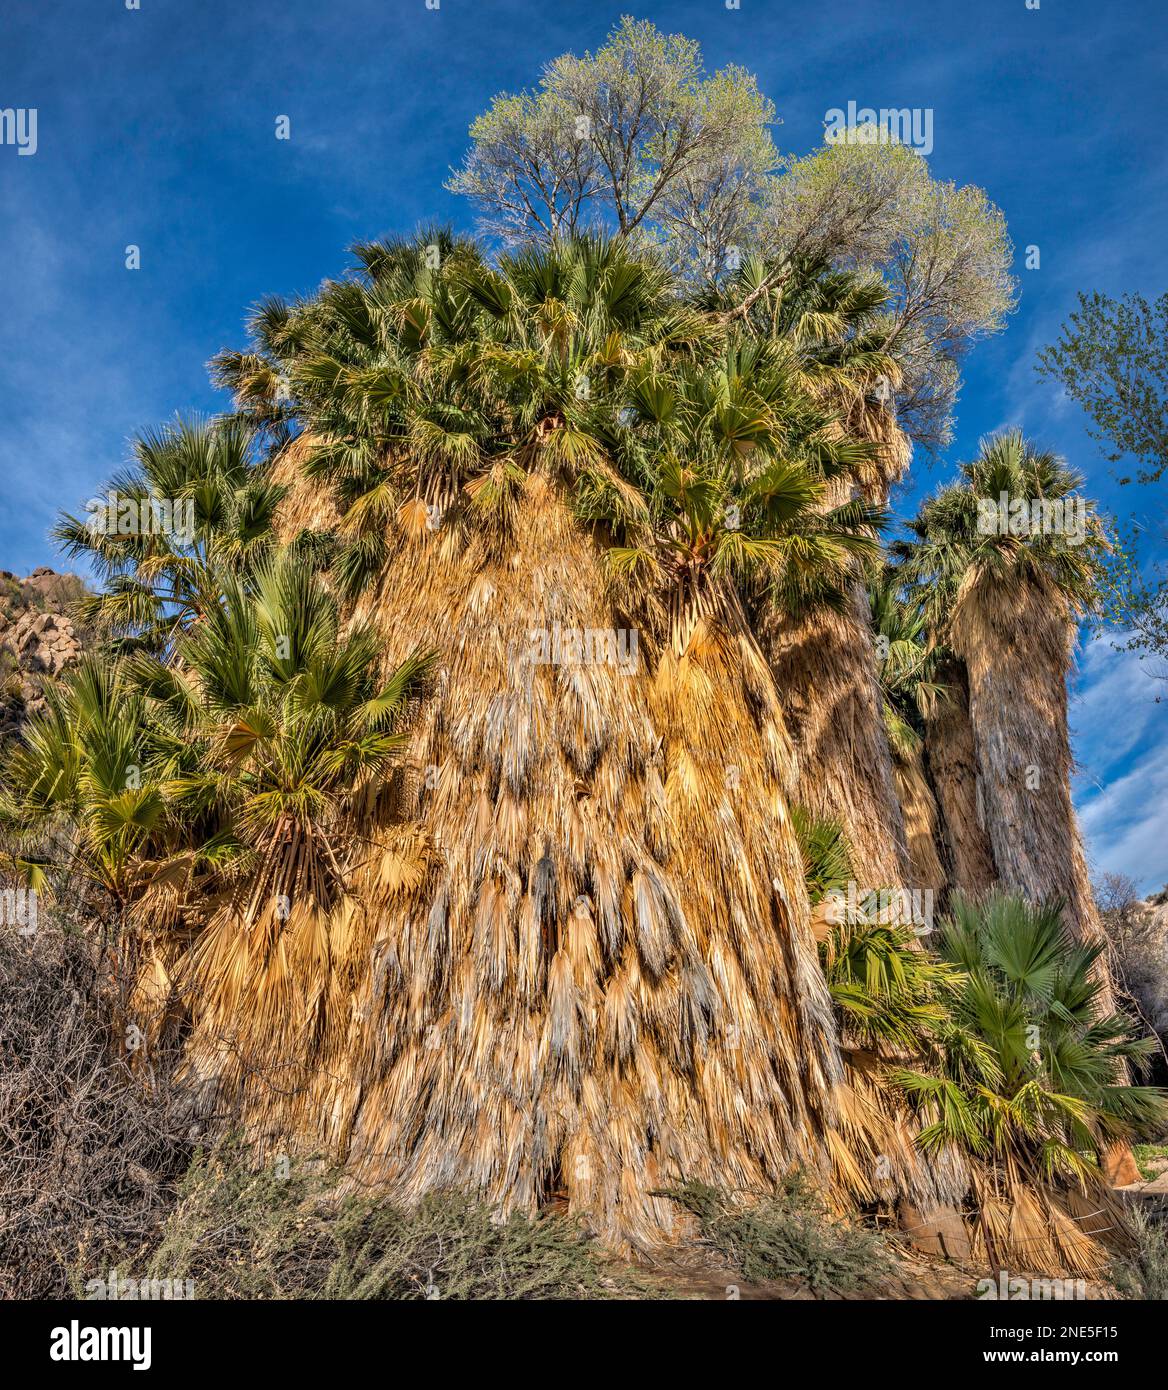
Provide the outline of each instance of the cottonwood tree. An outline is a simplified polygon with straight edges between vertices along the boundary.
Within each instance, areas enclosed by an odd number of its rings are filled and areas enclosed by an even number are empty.
[[[801,160],[781,156],[770,139],[776,110],[746,71],[731,66],[707,77],[697,43],[627,17],[595,54],[560,56],[546,67],[538,93],[499,96],[471,128],[472,147],[447,186],[475,201],[484,230],[508,243],[558,240],[595,226],[663,245],[670,262],[701,292],[726,283],[749,253],[763,256],[768,266],[744,303],[724,311],[724,317],[747,316],[754,300],[781,287],[796,263],[823,260],[839,268],[877,270],[889,285],[888,344],[902,366],[896,399],[901,427],[932,452],[948,442],[962,354],[974,339],[998,330],[1014,302],[1010,244],[1002,216],[980,189],[933,180],[922,157],[896,144],[833,144]]]
[[[803,255],[825,259],[836,267],[879,272],[890,292],[883,316],[888,333],[886,349],[896,357],[903,373],[896,400],[899,424],[915,441],[934,453],[949,442],[962,356],[976,339],[1000,330],[1015,301],[1015,283],[1010,274],[1012,248],[1003,216],[981,189],[933,179],[923,157],[903,145],[833,144],[790,164],[782,176],[771,179],[769,205],[762,229],[762,244],[780,267]]]
[[[775,118],[774,105],[759,93],[754,77],[734,66],[706,76],[698,44],[681,36],[661,34],[651,23],[625,18],[596,53],[564,54],[546,66],[537,94],[499,95],[471,127],[472,148],[446,187],[470,197],[479,209],[482,229],[508,243],[562,239],[584,229],[605,229],[675,242],[678,256],[700,275],[715,276],[728,247],[748,236],[765,188],[765,178],[779,160],[768,129]]]
[[[1103,445],[1107,459],[1115,463],[1128,456],[1139,464],[1134,478],[1143,484],[1160,482],[1168,468],[1168,292],[1151,303],[1142,295],[1130,294],[1118,299],[1098,292],[1078,295],[1079,307],[1062,326],[1058,340],[1038,353],[1036,373],[1059,384],[1089,417],[1088,433]],[[1136,523],[1126,544],[1117,546],[1109,563],[1106,618],[1126,634],[1117,647],[1168,662],[1168,577],[1162,565],[1141,568],[1136,551],[1148,528]],[[1133,481],[1130,475],[1118,479],[1123,486]]]
[[[1168,682],[1168,573],[1163,563],[1143,564],[1140,559],[1140,546],[1147,538],[1147,527],[1134,517],[1124,528],[1116,526],[1112,546],[1103,558],[1102,599],[1099,627],[1109,629],[1113,637],[1112,646],[1117,650],[1137,653],[1140,660],[1154,659],[1150,675]]]

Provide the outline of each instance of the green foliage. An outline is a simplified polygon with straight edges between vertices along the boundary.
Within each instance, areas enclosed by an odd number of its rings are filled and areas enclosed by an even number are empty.
[[[254,900],[300,888],[316,903],[329,903],[340,889],[349,854],[339,837],[352,798],[378,785],[395,762],[404,736],[399,726],[425,685],[430,658],[418,652],[383,681],[378,679],[379,644],[369,630],[341,631],[338,607],[318,576],[288,552],[276,552],[245,580],[232,572],[203,579],[203,593],[210,598],[198,622],[179,634],[165,658],[142,652],[118,661],[93,657],[47,692],[47,710],[29,721],[8,761],[0,794],[0,824],[48,852],[25,857],[27,873],[40,883],[51,866],[79,870],[123,908],[144,895],[153,880],[197,897],[240,880]]]
[[[773,182],[761,245],[780,264],[803,257],[827,259],[834,266],[877,273],[889,290],[883,316],[888,349],[896,358],[903,376],[897,400],[899,422],[914,439],[935,453],[948,442],[960,360],[972,341],[1000,330],[1016,301],[1016,284],[1010,273],[1012,249],[1003,216],[979,188],[934,180],[923,157],[896,143],[861,144],[835,143],[794,162]]]
[[[1114,463],[1131,456],[1142,466],[1136,475],[1141,483],[1160,481],[1168,465],[1168,292],[1151,303],[1141,294],[1127,294],[1117,300],[1105,293],[1078,293],[1079,309],[1071,314],[1056,343],[1039,351],[1036,373],[1056,382],[1088,414],[1090,435],[1108,446],[1107,457]]]
[[[678,35],[665,35],[648,22],[625,18],[595,54],[563,55],[546,66],[539,92],[499,96],[471,126],[471,149],[447,186],[476,203],[484,229],[510,243],[559,241],[591,228],[662,245],[668,260],[700,294],[729,287],[749,262],[765,269],[736,304],[742,309],[790,279],[796,266],[809,261],[869,273],[883,284],[882,328],[887,349],[897,358],[898,418],[911,436],[935,453],[948,441],[960,358],[975,339],[1000,330],[1015,301],[1011,246],[1003,217],[980,189],[933,180],[922,156],[899,144],[832,144],[799,160],[778,154],[770,135],[776,112],[748,72],[734,66],[706,77],[697,44]]]
[[[175,765],[175,753],[167,734],[153,722],[146,700],[130,689],[122,666],[90,656],[63,680],[45,689],[46,708],[24,724],[21,740],[8,751],[0,791],[0,826],[27,848],[19,862],[29,885],[43,892],[50,868],[69,866],[105,892],[119,907],[127,902],[137,870],[154,836],[161,831],[165,810],[161,781]]]
[[[875,287],[809,267],[782,311],[782,342],[731,329],[682,301],[676,281],[656,256],[619,239],[576,237],[507,254],[492,268],[465,244],[426,247],[414,242],[362,249],[366,275],[326,288],[294,313],[271,363],[293,383],[296,408],[311,435],[306,468],[335,486],[344,515],[330,563],[343,594],[355,594],[387,560],[399,530],[469,521],[497,542],[507,538],[525,474],[542,467],[572,486],[580,516],[610,528],[613,569],[668,593],[679,633],[697,613],[733,607],[732,585],[765,590],[783,607],[842,602],[847,581],[876,554],[883,511],[858,500],[828,510],[823,504],[827,483],[864,464],[873,448],[839,433],[837,415],[821,398],[828,382],[862,393],[879,367],[893,368],[873,347],[848,354],[877,295]]]
[[[848,1042],[875,1050],[886,1047],[915,1056],[923,1055],[946,1020],[946,1010],[958,980],[957,972],[923,951],[908,927],[881,920],[878,893],[869,895],[850,914],[843,902],[854,873],[850,850],[841,823],[829,817],[815,818],[803,806],[792,807],[792,822],[802,854],[805,881],[813,907],[819,907],[827,926],[819,945],[819,960]]]
[[[124,649],[164,650],[177,632],[197,621],[216,602],[219,573],[246,576],[274,545],[273,516],[285,490],[273,484],[253,455],[254,430],[240,418],[192,419],[144,434],[134,440],[134,465],[116,475],[89,505],[89,516],[61,515],[52,534],[70,556],[88,560],[104,584],[102,591],[79,598],[79,618]],[[120,514],[127,502],[137,514],[137,522]]]
[[[837,441],[827,431],[831,418],[803,388],[793,353],[783,343],[741,342],[699,369],[685,364],[667,370],[652,368],[630,374],[626,426],[616,441],[615,456],[624,475],[644,480],[645,509],[627,518],[596,505],[590,514],[618,524],[624,518],[624,542],[610,554],[617,569],[647,575],[672,598],[679,628],[696,612],[724,610],[730,600],[729,580],[737,581],[746,593],[764,594],[784,611],[793,612],[818,604],[844,605],[847,584],[879,551],[877,536],[885,521],[884,510],[857,500],[826,507],[827,480],[847,473],[866,452],[853,441]]]
[[[954,990],[959,989],[960,975],[950,966],[930,956],[914,940],[911,930],[862,914],[856,919],[834,923],[820,949],[821,963],[849,1041],[870,1049],[889,1048],[903,1055],[919,1056],[928,1052],[935,1037],[947,1028]]]
[[[1067,934],[1058,902],[1035,908],[1016,896],[1001,893],[977,904],[958,899],[927,952],[902,926],[884,922],[864,902],[856,913],[828,909],[819,957],[846,1035],[860,1045],[918,1059],[915,1066],[889,1068],[888,1078],[923,1119],[918,1142],[928,1151],[956,1145],[981,1158],[1022,1168],[1038,1181],[1084,1179],[1092,1173],[1097,1152],[1114,1142],[1161,1132],[1168,1119],[1168,1095],[1154,1087],[1122,1085],[1121,1064],[1142,1064],[1157,1044],[1137,1037],[1122,1015],[1101,1016],[1094,968],[1104,948],[1077,944]],[[796,808],[793,815],[811,898],[822,914],[852,874],[847,850],[839,825]]]
[[[1154,1040],[1137,1038],[1123,1015],[1101,1016],[1094,968],[1104,948],[1074,943],[1065,930],[1060,903],[1034,908],[1019,897],[1001,893],[977,904],[958,899],[928,951],[904,927],[882,921],[866,902],[852,915],[827,896],[842,891],[852,872],[840,825],[796,807],[793,814],[811,900],[826,920],[819,957],[846,1036],[861,1046],[917,1059],[916,1065],[890,1067],[887,1078],[921,1116],[920,1146],[932,1152],[953,1144],[980,1158],[1023,1170],[1036,1181],[1083,1180],[1092,1174],[1098,1152],[1113,1142],[1161,1132],[1168,1119],[1168,1096],[1158,1088],[1122,1085],[1121,1064],[1141,1064],[1157,1046]]]
[[[1007,586],[1028,582],[1048,584],[1067,602],[1069,612],[1080,614],[1100,607],[1102,590],[1102,560],[1109,541],[1092,502],[1081,497],[1083,478],[1055,455],[1038,451],[1015,430],[984,443],[976,460],[960,466],[960,480],[941,489],[923,503],[917,516],[909,525],[911,539],[894,543],[889,549],[899,563],[895,574],[918,606],[931,631],[943,637],[962,588],[985,582]],[[1002,493],[1013,501],[1082,502],[1086,518],[1082,540],[1053,528],[1003,532],[981,524],[984,510],[997,507]]]
[[[356,248],[366,270],[357,278],[327,285],[314,300],[291,310],[290,327],[274,348],[257,339],[255,352],[292,383],[296,412],[309,431],[305,444],[307,472],[332,484],[344,515],[330,563],[344,595],[353,595],[385,564],[402,531],[473,519],[487,535],[504,538],[523,474],[542,467],[595,492],[623,490],[607,456],[618,407],[613,395],[633,365],[664,353],[685,352],[709,329],[677,300],[672,279],[652,255],[635,255],[625,242],[579,239],[541,252],[527,248],[488,267],[476,248],[430,231],[424,240]],[[221,380],[238,384],[237,401],[248,410],[247,382],[221,361]]]
[[[816,817],[804,806],[796,804],[791,807],[791,821],[801,852],[804,878],[812,906],[816,906],[830,892],[845,892],[854,872],[850,847],[840,821],[827,817]]]
[[[1168,662],[1168,572],[1161,563],[1142,564],[1138,556],[1148,528],[1134,520],[1130,527],[1116,529],[1111,549],[1101,557],[1099,627],[1121,635],[1112,643],[1117,650],[1137,652],[1141,661],[1152,658],[1158,662]],[[1163,679],[1168,673],[1164,667],[1158,665],[1153,673]]]
[[[1019,897],[1000,893],[977,905],[958,899],[935,944],[941,959],[962,972],[962,984],[936,1040],[931,1071],[903,1069],[893,1073],[894,1080],[925,1122],[918,1142],[929,1151],[954,1142],[977,1155],[1013,1165],[1040,1180],[1083,1180],[1093,1174],[1096,1153],[1111,1143],[1161,1131],[1168,1116],[1168,1098],[1157,1088],[1123,1085],[1119,1063],[1141,1063],[1156,1045],[1149,1039],[1138,1039],[1123,1015],[1101,1015],[1094,968],[1103,948],[1074,943],[1066,932],[1058,902],[1035,908]]]
[[[530,1218],[517,1214],[501,1221],[492,1210],[460,1194],[433,1195],[409,1212],[370,1192],[341,1193],[338,1175],[316,1161],[288,1160],[271,1159],[260,1169],[240,1147],[228,1144],[215,1152],[198,1156],[184,1182],[178,1202],[147,1262],[149,1278],[192,1281],[197,1299],[513,1300],[518,1299],[605,1299],[654,1296],[653,1286],[606,1262],[572,1222],[556,1216]]]
[[[769,170],[779,161],[767,129],[776,120],[773,104],[759,94],[754,78],[736,66],[706,76],[697,44],[679,35],[664,35],[650,23],[625,17],[595,53],[563,55],[546,66],[539,92],[497,96],[470,128],[472,147],[447,187],[474,200],[484,230],[510,241],[559,240],[590,229],[668,238],[675,258],[707,279],[717,275],[728,247],[745,239]]]
[[[937,678],[947,650],[935,640],[919,602],[911,602],[901,593],[895,571],[887,571],[879,578],[868,581],[869,606],[876,643],[876,667],[883,700],[884,719],[892,749],[900,757],[908,756],[921,746],[924,722],[938,699],[945,698],[945,685]]]
[[[1135,1160],[1145,1181],[1152,1181],[1168,1169],[1168,1144],[1156,1144],[1149,1143],[1133,1145],[1132,1150]]]
[[[802,1174],[792,1173],[775,1192],[757,1201],[735,1201],[726,1193],[694,1180],[666,1193],[697,1217],[702,1238],[749,1281],[794,1280],[806,1285],[816,1297],[831,1297],[877,1287],[894,1269],[895,1260],[888,1246],[876,1233],[849,1222],[833,1218]]]
[[[235,578],[225,580],[223,601],[177,644],[177,666],[146,658],[134,663],[133,676],[141,688],[160,698],[176,723],[176,736],[199,750],[198,763],[172,779],[166,789],[176,816],[216,807],[226,830],[258,865],[253,893],[260,898],[304,888],[315,902],[330,903],[343,886],[345,808],[350,799],[388,772],[406,739],[399,726],[411,700],[421,692],[432,660],[417,652],[383,683],[376,678],[380,643],[371,629],[342,630],[337,604],[316,575],[283,551],[258,570],[251,594]]]
[[[1144,1301],[1168,1301],[1168,1224],[1163,1213],[1137,1204],[1129,1214],[1129,1224],[1135,1240],[1135,1249],[1115,1262],[1110,1272],[1113,1283],[1125,1298]]]
[[[697,45],[681,36],[661,34],[651,23],[625,18],[595,54],[564,55],[547,65],[538,94],[501,95],[471,126],[471,150],[447,187],[472,198],[486,230],[509,241],[556,241],[592,227],[663,244],[670,262],[700,289],[729,285],[752,257],[768,263],[764,278],[772,287],[788,280],[793,266],[808,259],[873,273],[885,286],[885,338],[899,365],[898,416],[911,435],[934,452],[948,442],[960,358],[971,342],[1000,328],[1015,302],[1011,246],[1002,216],[980,189],[933,180],[922,156],[897,143],[832,144],[799,160],[780,156],[770,137],[775,111],[747,72],[733,67],[705,77]]]

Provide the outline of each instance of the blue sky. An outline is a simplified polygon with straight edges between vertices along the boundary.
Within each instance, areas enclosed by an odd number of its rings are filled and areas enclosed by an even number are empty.
[[[440,186],[465,149],[467,125],[496,92],[535,84],[541,64],[562,51],[597,46],[623,12],[700,40],[709,67],[735,61],[753,70],[783,119],[774,136],[781,149],[802,154],[821,142],[825,111],[848,104],[934,109],[934,175],[982,185],[1005,213],[1018,254],[1021,303],[1004,334],[976,346],[968,359],[955,444],[943,465],[916,467],[902,505],[938,484],[984,433],[1014,423],[1073,461],[1104,506],[1161,526],[1167,489],[1119,489],[1074,406],[1031,372],[1036,348],[1052,339],[1080,289],[1162,293],[1162,230],[1168,222],[1168,151],[1159,99],[1168,47],[1163,0],[1045,0],[1033,11],[1021,0],[899,0],[897,5],[830,7],[799,0],[742,0],[738,11],[717,0],[651,4],[597,0],[444,0],[432,11],[420,0],[254,0],[141,0],[137,11],[120,0],[6,0],[0,22],[0,107],[36,107],[39,148],[32,158],[0,145],[0,477],[0,566],[24,574],[37,564],[61,564],[45,534],[58,507],[78,508],[125,458],[127,437],[179,411],[218,409],[203,366],[220,347],[241,345],[245,309],[263,294],[307,292],[344,265],[347,244],[437,218],[470,227],[470,209]],[[1168,708],[1168,687],[1103,639],[1083,651],[1072,706],[1080,804],[1094,866],[1132,874],[1145,890],[1168,881]],[[1040,246],[1041,270],[1022,269],[1022,248]],[[125,246],[141,247],[141,270],[125,269]],[[291,118],[291,140],[275,140],[276,116]]]

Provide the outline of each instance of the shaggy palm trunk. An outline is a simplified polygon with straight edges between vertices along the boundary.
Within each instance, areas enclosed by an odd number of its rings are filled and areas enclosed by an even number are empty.
[[[954,645],[968,671],[970,712],[987,830],[999,881],[1035,902],[1059,896],[1064,902],[1066,925],[1079,940],[1097,941],[1102,934],[1070,790],[1072,763],[1067,720],[1067,676],[1070,669],[1074,630],[1065,602],[1048,584],[1025,580],[1009,585],[982,578],[958,596],[952,625]],[[1111,986],[1101,961],[1101,976],[1106,981],[1104,1008],[1113,1008]]]
[[[947,697],[937,700],[926,725],[925,742],[926,771],[935,792],[947,868],[947,896],[955,891],[968,898],[978,898],[992,887],[995,877],[992,851],[985,825],[975,744],[969,709],[968,679],[963,665],[952,661],[938,677],[947,687]]]
[[[912,870],[878,681],[868,601],[862,585],[853,586],[844,613],[818,611],[793,621],[771,613],[760,623],[760,642],[770,663],[796,750],[796,773],[793,796],[815,814],[839,819],[850,841],[854,866],[865,888],[909,886]],[[906,471],[912,449],[890,410],[870,400],[847,402],[842,430],[849,438],[866,439],[879,447],[858,485],[870,500],[885,504],[891,484]],[[823,504],[829,510],[851,498],[856,485],[842,477],[829,483]]]
[[[894,770],[899,802],[905,827],[912,882],[913,886],[931,892],[937,901],[943,896],[946,883],[946,875],[938,850],[940,814],[925,771],[923,747],[918,743],[914,748],[897,753],[894,757]]]
[[[797,766],[792,796],[814,814],[839,819],[849,839],[854,866],[865,888],[908,885],[910,872],[908,850],[886,730],[876,668],[874,639],[866,594],[858,583],[851,589],[845,611],[817,610],[793,620],[772,611],[759,624],[760,642],[770,664],[795,749]],[[851,494],[847,483],[836,482],[824,505],[839,506]]]
[[[273,1137],[293,1131],[342,1153],[357,1180],[379,1182],[405,1202],[456,1186],[500,1208],[533,1211],[554,1194],[615,1246],[650,1246],[678,1233],[678,1208],[658,1192],[686,1177],[740,1191],[765,1190],[796,1163],[827,1175],[841,1064],[833,1011],[812,938],[801,861],[783,791],[793,757],[769,673],[749,633],[700,625],[680,657],[647,625],[637,632],[613,609],[602,555],[549,482],[530,479],[506,545],[450,522],[401,546],[355,615],[380,627],[389,669],[420,643],[439,648],[439,676],[413,730],[409,772],[371,797],[361,827],[365,861],[328,925],[328,978],[291,982],[319,1005],[312,1049],[289,1035],[280,1057],[304,1059],[298,1078],[283,1071],[244,1102],[252,1128]]]

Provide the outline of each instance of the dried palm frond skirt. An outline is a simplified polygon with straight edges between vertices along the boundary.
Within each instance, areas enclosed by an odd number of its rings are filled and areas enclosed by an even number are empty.
[[[680,657],[646,623],[616,611],[599,544],[577,523],[556,486],[537,474],[526,482],[508,544],[492,543],[455,513],[433,532],[395,537],[393,559],[352,615],[382,633],[386,671],[419,646],[438,649],[437,685],[416,714],[406,766],[366,795],[354,819],[350,892],[322,918],[316,910],[261,923],[234,994],[193,995],[189,1074],[241,1109],[252,1134],[283,1144],[290,1135],[342,1155],[354,1182],[383,1184],[407,1202],[444,1187],[470,1190],[501,1209],[533,1209],[556,1194],[600,1236],[619,1247],[653,1246],[676,1235],[680,1212],[659,1190],[687,1178],[735,1191],[763,1191],[798,1164],[830,1181],[828,1144],[842,1068],[830,1000],[816,956],[799,854],[783,791],[793,758],[769,671],[748,631],[699,623]],[[281,1001],[276,1024],[263,999],[265,981]]]

